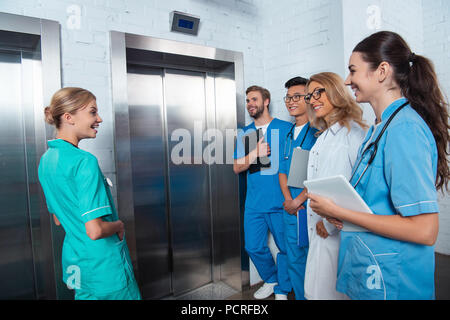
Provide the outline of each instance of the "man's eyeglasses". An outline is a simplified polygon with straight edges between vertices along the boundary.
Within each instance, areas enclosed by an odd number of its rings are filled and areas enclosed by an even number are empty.
[[[305,95],[295,94],[292,96],[288,96],[287,94],[284,98],[285,103],[290,103],[292,101],[296,102],[300,101],[302,97],[305,97]]]
[[[306,95],[305,96],[304,98],[305,102],[309,104],[312,96],[313,97],[317,100],[320,99],[322,93],[325,92],[325,88],[320,88],[313,91],[313,92]]]

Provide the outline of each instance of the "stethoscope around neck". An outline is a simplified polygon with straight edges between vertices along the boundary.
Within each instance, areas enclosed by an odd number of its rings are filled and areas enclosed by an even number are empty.
[[[292,146],[292,142],[294,139],[293,131],[296,126],[296,124],[293,124],[287,136],[286,137],[286,142],[284,146],[284,153],[283,151],[284,159],[287,160],[288,160],[290,155],[290,151]],[[305,124],[308,126],[307,129],[307,130],[300,144],[300,148],[302,148],[304,142],[308,134],[310,128],[309,124]],[[287,140],[289,140],[289,146],[287,149]],[[286,150],[288,150],[288,153],[286,153]]]
[[[373,149],[373,151],[366,166],[361,175],[356,183],[353,187],[354,189],[358,185],[362,177],[363,177],[367,170],[374,160],[378,150],[378,144],[380,140],[390,123],[400,110],[404,107],[410,103],[407,101],[402,105],[389,117],[375,141],[370,143],[364,150],[357,165],[354,170],[352,176],[349,181],[351,181],[356,173],[366,153]]]

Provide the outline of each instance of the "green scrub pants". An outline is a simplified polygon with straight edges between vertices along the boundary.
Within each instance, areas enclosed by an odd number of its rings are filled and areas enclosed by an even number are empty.
[[[131,281],[128,286],[120,290],[112,292],[107,294],[101,295],[96,295],[91,293],[87,291],[79,290],[75,290],[75,300],[142,300],[141,295],[138,287],[136,281]]]

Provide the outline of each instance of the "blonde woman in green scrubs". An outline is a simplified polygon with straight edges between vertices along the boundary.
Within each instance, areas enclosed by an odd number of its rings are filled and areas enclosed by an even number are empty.
[[[75,289],[75,300],[127,300],[142,299],[134,275],[127,245],[124,236],[124,224],[119,219],[111,196],[109,182],[102,174],[95,156],[78,148],[79,140],[96,137],[98,127],[102,120],[98,113],[95,96],[85,89],[68,87],[56,92],[52,98],[51,105],[45,108],[46,121],[56,127],[57,132],[55,140],[48,141],[49,148],[39,161],[39,179],[45,195],[48,209],[57,225],[62,225],[66,233],[62,251],[63,280],[70,288]]]

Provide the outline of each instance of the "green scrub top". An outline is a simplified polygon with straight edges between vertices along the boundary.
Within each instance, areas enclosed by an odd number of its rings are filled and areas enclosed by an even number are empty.
[[[130,282],[135,281],[127,245],[124,238],[121,242],[116,234],[109,237],[97,240],[90,239],[86,233],[85,222],[101,217],[103,221],[113,222],[119,219],[117,214],[108,184],[101,171],[95,156],[61,139],[48,141],[49,148],[42,157],[39,166],[38,174],[46,199],[49,212],[55,214],[62,225],[66,233],[63,245],[62,254],[63,281],[70,287],[98,295],[103,295],[125,288]]]

